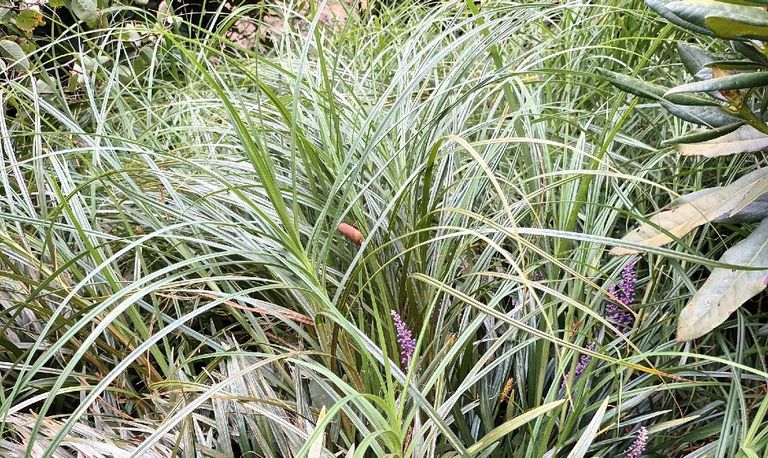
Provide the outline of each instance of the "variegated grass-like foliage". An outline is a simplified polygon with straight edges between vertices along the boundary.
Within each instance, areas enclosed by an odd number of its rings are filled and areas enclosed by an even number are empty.
[[[409,456],[621,456],[631,452],[677,456],[760,456],[766,449],[765,347],[749,309],[696,345],[680,346],[673,339],[677,314],[693,292],[700,264],[742,234],[717,236],[706,225],[692,250],[654,248],[634,261],[632,320],[620,328],[605,314],[610,295],[609,285],[619,283],[625,260],[606,256],[608,243],[635,250],[639,244],[615,240],[633,214],[649,214],[673,196],[732,181],[755,164],[739,159],[721,173],[702,173],[655,145],[687,128],[652,104],[626,106],[626,98],[606,82],[595,83],[594,68],[612,63],[661,79],[680,76],[677,69],[658,66],[673,57],[664,44],[678,35],[640,3],[618,7],[612,1],[529,3],[467,1],[431,7],[416,3],[370,4],[370,14],[351,15],[336,31],[321,26],[316,11],[304,18],[298,5],[285,5],[285,28],[260,49],[243,50],[222,38],[246,7],[192,41],[160,22],[121,24],[115,8],[105,29],[76,28],[53,45],[22,56],[3,55],[0,196],[0,456],[224,456]]]

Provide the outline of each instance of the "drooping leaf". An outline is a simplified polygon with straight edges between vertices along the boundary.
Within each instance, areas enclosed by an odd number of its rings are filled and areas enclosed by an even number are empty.
[[[572,450],[568,455],[567,458],[581,458],[585,457],[598,432],[607,408],[610,397],[606,397]]]
[[[768,36],[768,13],[761,7],[728,4],[714,0],[684,0],[671,2],[666,5],[669,12],[683,20],[702,28],[710,30],[714,35],[723,38],[759,38]]]
[[[753,88],[768,85],[768,71],[764,72],[759,72],[741,73],[684,84],[671,89],[665,94],[665,98],[671,100],[672,94],[718,91]]]
[[[680,136],[669,139],[662,142],[662,145],[670,145],[694,143],[704,142],[710,140],[715,139],[731,132],[743,125],[743,121],[734,123],[711,129],[696,129],[688,132]]]
[[[611,84],[624,91],[642,97],[660,101],[664,100],[673,104],[691,106],[715,106],[718,104],[710,99],[704,97],[687,94],[673,94],[668,97],[663,96],[668,91],[665,87],[651,83],[629,76],[603,69],[597,69],[597,72],[608,80]]]
[[[744,125],[733,131],[717,138],[699,143],[682,144],[678,145],[678,150],[681,155],[688,156],[692,156],[715,157],[743,153],[748,153],[761,151],[768,148],[768,136],[749,125]]]
[[[709,277],[682,311],[679,318],[677,340],[681,342],[695,339],[708,333],[722,323],[745,302],[765,289],[768,276],[768,270],[753,271],[715,268]],[[721,259],[722,262],[753,267],[768,265],[768,220],[764,220],[749,236],[725,252]]]
[[[712,221],[721,216],[740,211],[768,191],[768,167],[763,167],[740,178],[729,185],[712,192],[702,195],[696,199],[655,215],[645,224],[623,236],[622,241],[654,247],[662,246],[688,233],[697,227]],[[613,255],[626,255],[638,253],[638,250],[616,246],[609,252]]]
[[[2,39],[0,42],[0,56],[5,57],[8,64],[14,68],[19,69],[29,69],[29,61],[21,47],[16,42],[6,39]]]
[[[764,64],[768,64],[768,59],[751,44],[739,41],[731,41],[730,43],[733,50],[743,56],[752,61],[757,62]]]
[[[466,450],[469,456],[476,456],[514,430],[532,420],[544,415],[548,412],[560,406],[566,400],[563,399],[551,402],[532,409],[525,412],[495,428]]]

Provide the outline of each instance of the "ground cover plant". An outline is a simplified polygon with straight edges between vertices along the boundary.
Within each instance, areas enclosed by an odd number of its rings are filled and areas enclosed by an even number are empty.
[[[638,248],[620,237],[681,195],[730,183],[765,162],[760,154],[708,159],[682,157],[661,143],[691,129],[656,103],[625,94],[596,72],[597,67],[670,87],[686,75],[673,45],[692,36],[658,16],[641,2],[495,2],[374,3],[334,24],[321,24],[322,5],[280,4],[281,27],[248,50],[228,38],[227,29],[245,14],[260,22],[260,5],[239,7],[206,30],[172,16],[120,19],[120,7],[112,7],[109,26],[76,25],[52,43],[19,54],[4,36],[0,187],[0,456],[524,456],[764,456],[766,447],[765,315],[757,296],[711,333],[681,344],[674,339],[678,316],[723,252],[751,232],[751,225],[704,225],[666,248],[652,247],[630,258],[609,256],[610,247]],[[698,44],[719,53],[723,43],[702,36]]]

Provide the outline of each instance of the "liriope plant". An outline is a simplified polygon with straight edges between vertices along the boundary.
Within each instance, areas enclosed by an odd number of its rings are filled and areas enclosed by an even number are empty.
[[[692,80],[671,89],[623,74],[601,69],[601,74],[617,87],[636,96],[656,101],[670,113],[683,120],[701,126],[665,142],[674,145],[681,155],[710,158],[763,151],[768,147],[768,90],[768,0],[646,0],[647,5],[668,21],[693,33],[728,40],[727,52],[715,54],[701,47],[682,43],[677,48],[680,59]],[[743,176],[729,185],[703,189],[681,197],[639,227],[624,236],[623,240],[636,246],[615,246],[610,252],[615,255],[629,255],[642,251],[643,246],[658,247],[674,241],[707,223],[760,223],[750,235],[726,251],[709,277],[682,311],[678,321],[677,340],[686,341],[705,335],[722,323],[745,302],[765,289],[768,284],[768,270],[758,269],[768,265],[768,167],[762,167]]]

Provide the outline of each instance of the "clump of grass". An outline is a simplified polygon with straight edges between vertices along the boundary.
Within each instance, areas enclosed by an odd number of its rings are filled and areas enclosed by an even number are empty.
[[[592,73],[597,63],[609,60],[648,76],[674,33],[641,7],[616,8],[607,2],[551,4],[467,3],[428,8],[407,4],[378,8],[376,15],[352,17],[333,34],[311,21],[305,31],[287,29],[268,54],[232,49],[217,33],[197,42],[152,26],[154,58],[147,70],[118,67],[122,47],[110,33],[75,32],[71,59],[93,56],[116,43],[113,59],[91,66],[75,96],[54,84],[54,94],[42,96],[29,85],[39,76],[20,74],[3,88],[0,103],[14,103],[20,114],[0,124],[6,163],[0,170],[1,310],[0,448],[7,454],[116,456],[195,455],[328,456],[333,454],[419,456],[460,454],[496,456],[622,455],[643,426],[650,433],[647,451],[696,456],[707,451],[764,450],[765,377],[758,311],[743,310],[730,325],[695,345],[679,348],[672,339],[676,314],[698,278],[697,266],[732,237],[705,231],[685,248],[651,251],[638,278],[638,320],[631,329],[619,329],[601,313],[609,293],[599,285],[616,280],[621,261],[606,257],[604,243],[672,196],[737,174],[746,159],[699,173],[681,165],[675,154],[654,147],[683,128],[653,106],[631,104]],[[417,338],[418,371],[403,369],[391,310],[397,310]],[[360,244],[336,232],[342,222],[361,232]],[[579,377],[561,383],[585,355],[591,358]],[[659,79],[678,69],[659,68]]]

